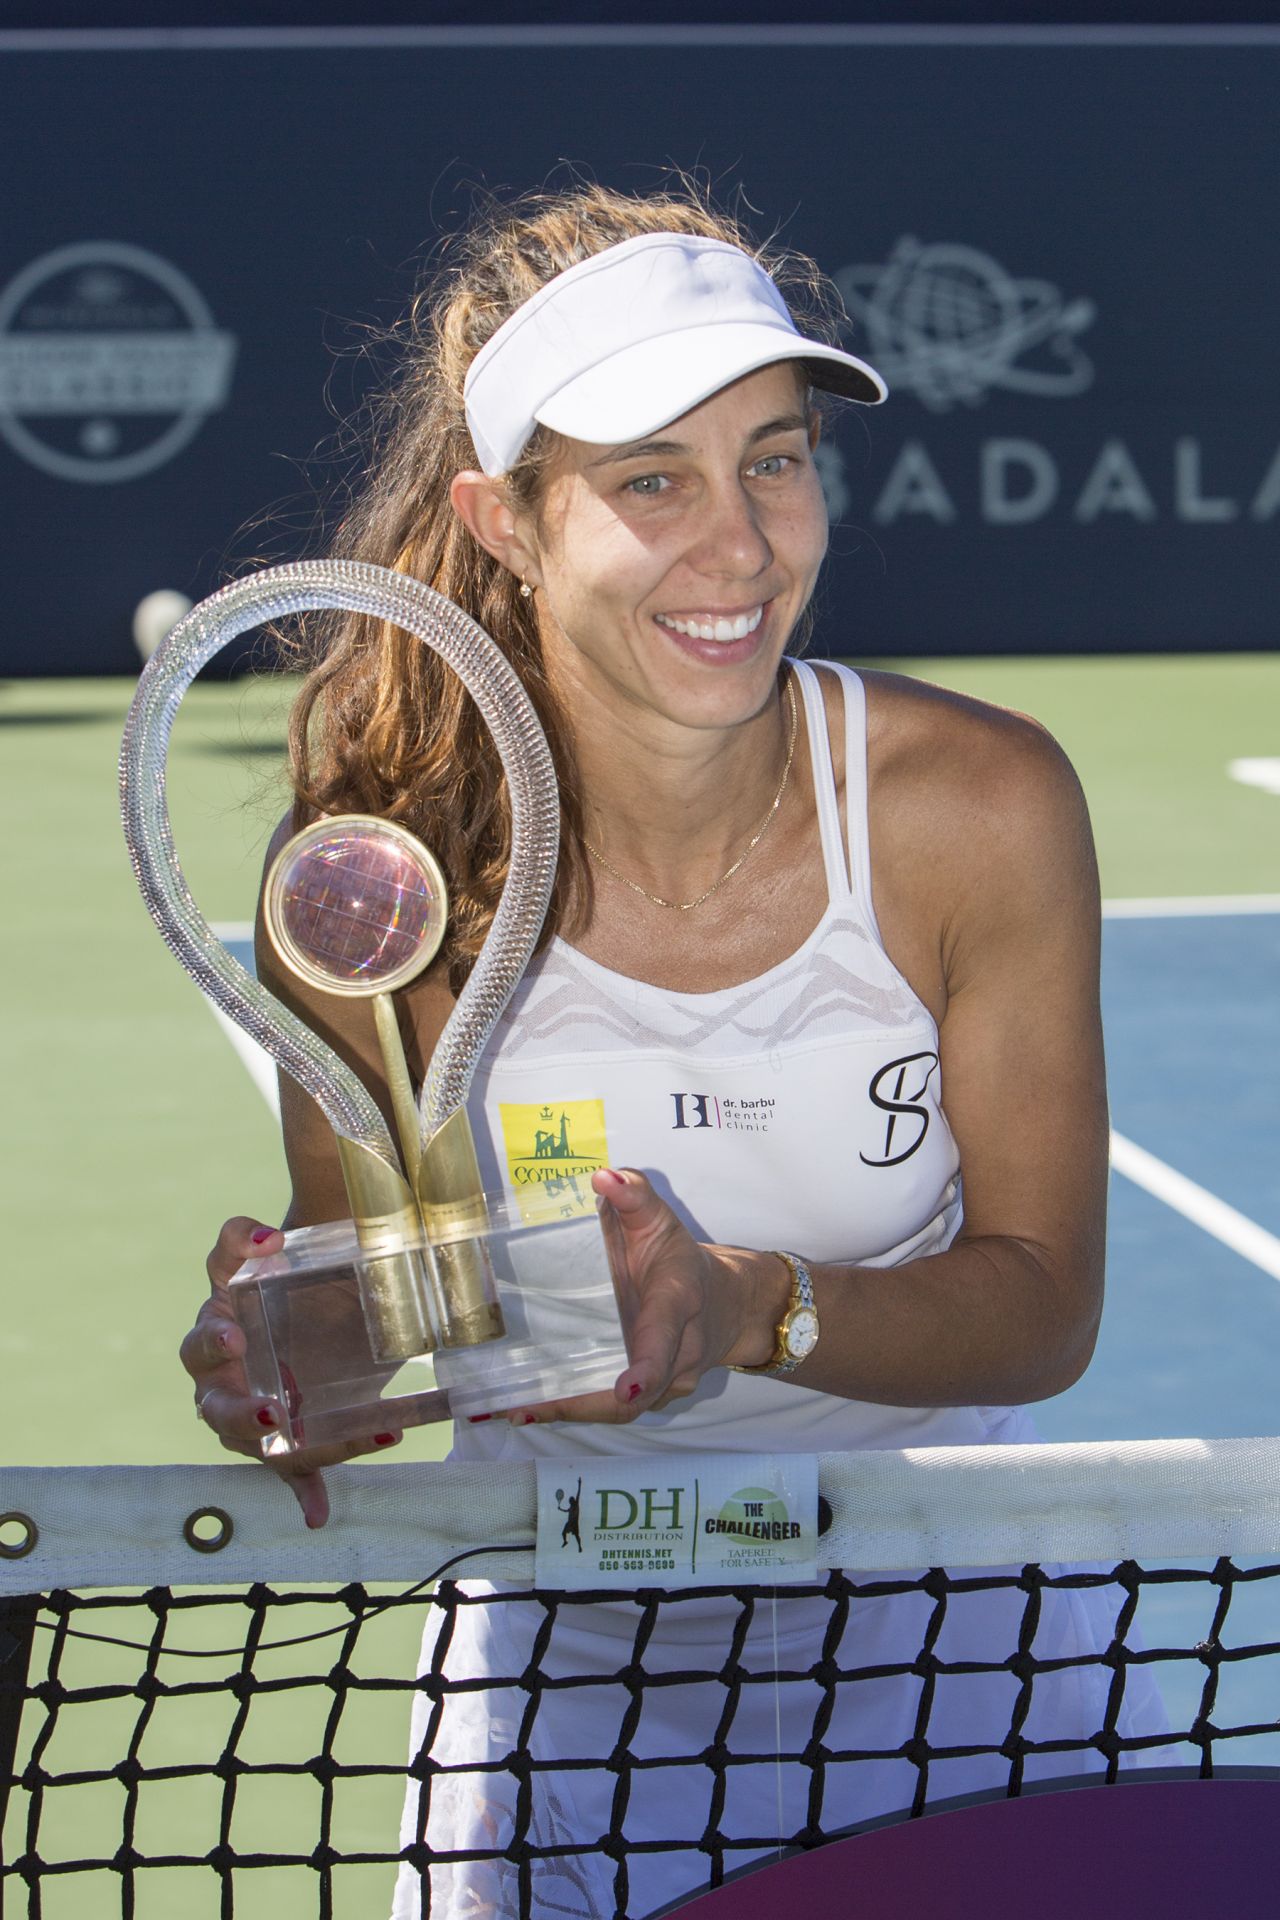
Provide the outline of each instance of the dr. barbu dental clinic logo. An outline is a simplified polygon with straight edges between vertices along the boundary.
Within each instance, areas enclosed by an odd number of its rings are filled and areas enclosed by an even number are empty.
[[[935,421],[958,410],[980,410],[996,392],[1036,403],[1079,399],[1094,385],[1093,334],[1101,319],[1094,299],[1044,279],[1014,274],[977,246],[902,236],[882,264],[849,264],[833,274],[853,324],[853,345],[882,372],[893,396],[911,395]],[[1086,458],[1056,449],[1032,413],[1033,432],[986,437],[976,443],[976,464],[958,446],[956,425],[931,443],[915,432],[895,445],[887,436],[892,411],[872,429],[874,442],[892,448],[887,476],[878,477],[868,514],[882,528],[903,520],[947,526],[973,513],[988,524],[1013,527],[1057,515],[1081,524],[1174,521],[1204,525],[1268,521],[1280,513],[1280,446],[1259,471],[1230,474],[1189,420],[1173,418],[1168,450],[1138,454],[1106,424]],[[833,520],[850,513],[854,491],[837,445],[827,442],[820,475]]]
[[[0,293],[0,435],[19,456],[53,477],[90,484],[134,480],[165,464],[187,445],[209,415],[227,404],[236,349],[235,337],[219,327],[198,288],[174,264],[138,246],[113,242],[85,242],[49,251],[19,271]]]

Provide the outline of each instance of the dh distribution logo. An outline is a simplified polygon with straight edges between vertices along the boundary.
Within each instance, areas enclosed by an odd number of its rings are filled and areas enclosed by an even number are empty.
[[[25,459],[49,475],[85,483],[113,483],[137,478],[167,463],[192,439],[208,415],[226,406],[237,344],[234,336],[216,327],[204,297],[173,264],[139,247],[115,242],[88,242],[57,249],[28,264],[0,294],[0,435]]]
[[[1065,302],[1059,290],[1046,280],[1012,277],[993,257],[970,246],[948,243],[926,244],[904,235],[885,264],[848,266],[834,276],[851,315],[866,331],[869,356],[891,388],[911,390],[931,411],[949,411],[957,402],[978,405],[992,387],[1041,397],[1079,394],[1092,383],[1093,369],[1077,339],[1096,319],[1094,304],[1086,298]],[[1022,364],[1039,350],[1039,361]]]

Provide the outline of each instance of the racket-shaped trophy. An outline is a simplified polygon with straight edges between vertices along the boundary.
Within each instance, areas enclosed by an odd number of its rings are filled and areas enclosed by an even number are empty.
[[[282,1423],[263,1451],[279,1451],[608,1387],[627,1360],[608,1245],[588,1196],[557,1197],[540,1216],[484,1191],[465,1102],[477,1061],[533,951],[551,893],[558,848],[559,800],[551,756],[527,693],[498,647],[464,612],[417,581],[362,563],[320,561],[275,568],[234,584],[195,607],[162,643],[142,675],[126,728],[120,771],[125,829],[140,890],[168,946],[212,1001],[238,1022],[320,1105],[334,1131],[353,1219],[289,1232],[281,1253],[247,1263],[232,1280],[231,1299],[246,1335],[249,1390],[276,1400]],[[355,814],[318,819],[287,843],[271,866],[264,892],[265,927],[283,965],[312,988],[371,999],[400,1150],[372,1094],[331,1048],[247,972],[214,936],[192,899],[174,849],[164,790],[168,746],[181,697],[203,665],[239,634],[288,615],[327,607],[365,613],[399,626],[432,648],[462,680],[490,729],[508,779],[513,846],[506,884],[486,942],[441,1037],[416,1100],[402,1046],[393,994],[419,975],[437,952],[448,920],[445,882],[436,858],[399,824]]]

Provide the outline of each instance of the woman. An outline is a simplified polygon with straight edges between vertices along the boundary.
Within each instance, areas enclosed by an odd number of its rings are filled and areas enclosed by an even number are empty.
[[[411,572],[457,600],[506,646],[541,711],[562,777],[565,846],[546,939],[477,1074],[471,1107],[491,1183],[504,1184],[504,1108],[591,1102],[610,1160],[593,1185],[616,1214],[642,1301],[627,1367],[611,1392],[465,1426],[453,1455],[476,1460],[700,1447],[782,1451],[1031,1439],[1020,1403],[1063,1391],[1088,1364],[1101,1304],[1107,1126],[1097,998],[1099,899],[1086,810],[1068,762],[1035,722],[894,675],[813,669],[793,659],[828,537],[816,466],[819,392],[874,404],[879,377],[833,345],[807,263],[760,257],[733,226],[688,198],[629,199],[594,188],[489,221],[440,293],[397,398],[398,414],[341,550]],[[448,948],[402,1013],[421,1067],[493,913],[508,844],[495,761],[468,702],[414,641],[344,616],[302,697],[292,730],[298,817],[357,808],[402,818],[441,854],[456,911]],[[272,1409],[246,1395],[225,1284],[243,1257],[273,1245],[268,1228],[230,1220],[209,1260],[212,1294],[183,1350],[203,1414],[229,1447],[254,1452]],[[405,1844],[503,1849],[514,1802],[497,1775],[453,1773],[407,1807]],[[283,1123],[294,1187],[288,1225],[344,1215],[347,1206],[327,1126],[287,1081]],[[545,1849],[607,1826],[610,1776],[537,1774],[532,1838]],[[842,1706],[831,1740],[892,1755],[910,1739],[920,1681],[879,1680]],[[262,975],[380,1089],[375,1035],[363,1003],[304,996],[261,946]],[[520,1672],[533,1608],[469,1608],[450,1652],[451,1672]],[[570,1853],[533,1865],[534,1912],[612,1913],[620,1897],[612,1864]],[[734,1770],[722,1830],[744,1836],[803,1825],[796,1789],[765,1767]],[[522,1899],[514,1866],[432,1867],[433,1912],[506,1915]],[[827,1831],[911,1801],[917,1768],[892,1756],[848,1776],[824,1813]],[[516,1723],[494,1695],[436,1729],[435,1761],[484,1765],[516,1742]],[[700,1885],[705,1856],[651,1850],[631,1861],[627,1911],[644,1914]],[[706,1821],[686,1769],[663,1796],[652,1773],[633,1782],[632,1829],[650,1837]],[[1045,1680],[1025,1730],[1046,1738],[1102,1725],[1102,1704],[1078,1678]],[[941,1744],[967,1745],[978,1722],[1008,1726],[1011,1678],[938,1704]],[[580,1610],[560,1654],[607,1678],[620,1665],[613,1609]],[[696,1702],[670,1694],[633,1743],[652,1754],[697,1748]],[[1037,1651],[1105,1644],[1110,1626],[1058,1595]],[[530,1745],[545,1763],[590,1744],[590,1730],[553,1693]],[[1000,1760],[936,1762],[931,1798],[1008,1781]],[[865,1664],[904,1658],[898,1631],[873,1605],[858,1616]],[[310,1525],[326,1517],[318,1454],[287,1468]],[[995,1605],[951,1634],[989,1644]],[[397,1911],[420,1911],[418,1871],[405,1867]],[[679,1633],[712,1640],[717,1622],[683,1611]],[[763,1750],[745,1712],[743,1752]],[[598,1724],[617,1722],[604,1688]]]

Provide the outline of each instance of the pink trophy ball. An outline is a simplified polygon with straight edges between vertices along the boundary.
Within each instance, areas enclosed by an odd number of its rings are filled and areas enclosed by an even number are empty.
[[[335,826],[332,832],[301,847],[280,877],[279,914],[284,932],[315,967],[337,983],[367,982],[371,988],[410,967],[434,929],[439,910],[438,893],[431,877],[396,838],[370,827]]]

